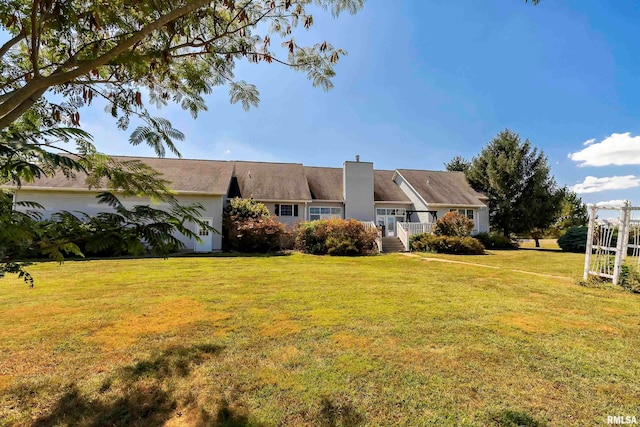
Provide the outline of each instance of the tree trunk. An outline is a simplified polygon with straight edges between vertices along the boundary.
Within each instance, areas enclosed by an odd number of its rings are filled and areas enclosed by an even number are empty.
[[[535,247],[538,248],[540,247],[539,239],[538,237],[534,237],[535,243]]]

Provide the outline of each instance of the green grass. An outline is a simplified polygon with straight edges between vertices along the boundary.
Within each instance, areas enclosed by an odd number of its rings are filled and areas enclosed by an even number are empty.
[[[419,257],[441,259],[483,265],[511,271],[516,270],[528,271],[532,273],[563,277],[570,281],[575,279],[582,278],[584,266],[584,254],[568,253],[547,249],[538,250],[526,248],[519,250],[506,250],[486,251],[486,255],[454,255],[423,253],[416,253]]]
[[[540,239],[539,241],[541,249],[550,249],[561,250],[557,243],[557,239]],[[519,246],[526,249],[531,248],[537,249],[535,247],[535,241],[532,239],[528,239],[523,241]]]
[[[31,268],[37,286],[31,290],[13,277],[0,282],[0,425],[386,425],[481,426],[604,425],[607,415],[639,415],[640,387],[637,376],[640,371],[640,297],[628,293],[579,287],[570,281],[497,269],[431,261],[400,255],[353,258],[314,257],[296,254],[282,257],[236,258],[226,257],[88,261],[37,264]],[[581,258],[568,253],[522,251],[475,257],[473,262],[487,263],[568,275],[581,270]]]

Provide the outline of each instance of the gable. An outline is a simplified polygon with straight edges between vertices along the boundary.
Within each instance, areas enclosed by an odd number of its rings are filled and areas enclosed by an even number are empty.
[[[309,189],[311,193],[312,199],[338,201],[343,201],[344,198],[343,193],[343,169],[339,168],[317,167],[304,167],[306,177]]]
[[[238,161],[234,162],[235,168],[235,175],[241,197],[246,198],[253,198],[257,200],[277,200],[302,201],[311,200],[311,195],[305,174],[302,164],[251,162]]]
[[[413,188],[424,200],[428,204],[458,206],[483,206],[487,205],[481,200],[485,197],[480,193],[476,192],[469,184],[463,172],[433,171],[400,169],[397,171]]]
[[[398,202],[409,203],[411,202],[409,198],[404,192],[393,180],[394,171],[382,170],[374,170],[374,201],[379,202]]]

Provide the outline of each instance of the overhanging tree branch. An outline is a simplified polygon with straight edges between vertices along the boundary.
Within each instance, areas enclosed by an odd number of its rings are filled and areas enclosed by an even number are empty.
[[[3,44],[0,48],[0,58],[1,58],[14,46],[22,40],[26,38],[25,32],[21,32]]]
[[[38,100],[33,100],[34,96],[39,98],[49,87],[65,83],[91,71],[109,62],[125,52],[135,44],[165,25],[191,12],[208,3],[211,0],[193,0],[183,7],[176,9],[153,22],[99,57],[79,65],[71,71],[64,71],[65,65],[47,77],[35,77],[0,105],[0,129],[4,128],[7,124],[12,122]],[[12,114],[13,120],[5,120],[8,114],[18,109],[22,112],[18,115]],[[27,103],[26,108],[20,106]]]

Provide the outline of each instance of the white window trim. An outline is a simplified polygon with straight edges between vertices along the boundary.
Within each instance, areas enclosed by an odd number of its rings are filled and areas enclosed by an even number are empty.
[[[337,218],[338,219],[343,219],[343,208],[339,206],[337,207],[325,206],[321,206],[309,206],[308,214],[309,216],[309,221],[320,220],[333,219]],[[317,209],[321,212],[322,209],[329,209],[330,213],[312,213],[311,210],[313,209]],[[336,213],[331,213],[332,210],[340,210]],[[312,218],[312,216],[317,217],[319,218]]]

